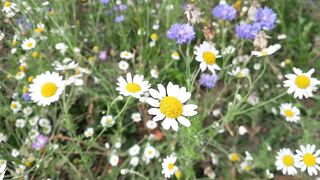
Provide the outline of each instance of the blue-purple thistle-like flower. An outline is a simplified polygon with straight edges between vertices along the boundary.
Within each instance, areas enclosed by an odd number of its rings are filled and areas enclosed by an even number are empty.
[[[234,19],[236,17],[237,13],[236,9],[231,6],[227,4],[220,4],[216,6],[212,9],[212,15],[217,18],[224,20],[230,21]]]
[[[169,39],[176,40],[178,44],[182,44],[191,42],[191,40],[195,38],[195,32],[193,27],[189,24],[185,24],[175,23],[177,24],[173,24],[169,30],[167,32],[167,36]]]
[[[116,16],[114,21],[117,23],[119,23],[123,21],[124,21],[124,16],[122,15],[118,15],[120,16]]]
[[[260,8],[257,10],[255,18],[255,22],[260,24],[261,28],[269,31],[273,29],[274,29],[277,18],[277,14],[271,9],[267,7],[263,7],[265,8]]]
[[[252,24],[248,24],[245,23],[237,25],[235,29],[236,31],[237,36],[242,39],[248,39],[252,40],[255,39],[256,36],[261,29],[260,25],[256,23]]]
[[[28,94],[30,93],[23,93],[21,97],[23,98],[21,99],[24,99],[26,101],[30,101],[31,99],[30,95]]]
[[[40,148],[44,148],[47,143],[49,139],[49,137],[45,136],[40,134],[40,135],[37,136],[35,140],[32,144],[32,148],[36,149],[37,150],[42,149]]]
[[[105,5],[107,5],[109,2],[109,0],[100,0],[101,3]]]
[[[204,73],[202,74],[201,75],[199,80],[199,84],[204,87],[206,87],[210,89],[214,87],[215,86],[218,79],[218,76],[215,74],[211,74],[213,75]]]

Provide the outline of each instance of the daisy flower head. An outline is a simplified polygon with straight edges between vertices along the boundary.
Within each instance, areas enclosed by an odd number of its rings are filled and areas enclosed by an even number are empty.
[[[248,76],[250,72],[251,71],[247,68],[242,68],[238,66],[230,72],[228,72],[229,75],[239,78],[243,78]]]
[[[185,24],[175,23],[177,24],[173,24],[169,30],[167,32],[167,36],[169,39],[176,40],[178,44],[185,44],[191,42],[195,37],[195,32],[193,26],[187,23]]]
[[[144,76],[142,75],[135,74],[133,78],[131,74],[132,73],[127,73],[126,78],[120,77],[116,80],[118,80],[117,85],[119,86],[115,89],[122,95],[127,96],[132,96],[136,98],[140,98],[141,94],[142,96],[144,92],[147,92],[150,87],[150,86],[149,82],[144,80]]]
[[[54,102],[57,101],[64,90],[65,86],[65,84],[62,76],[55,72],[50,72],[48,71],[44,73],[39,75],[33,79],[33,83],[31,84],[29,89],[31,100],[38,104],[40,106],[45,106],[49,105]]]
[[[30,39],[26,39],[23,41],[21,46],[23,50],[30,50],[34,48],[36,44],[36,40],[32,38],[28,38]]]
[[[163,159],[162,166],[162,175],[163,173],[165,178],[169,178],[179,169],[177,168],[179,167],[175,166],[176,158],[174,155],[170,155]]]
[[[162,127],[167,130],[171,127],[174,131],[178,131],[178,125],[177,121],[187,128],[191,125],[190,121],[184,116],[193,116],[197,114],[196,110],[198,105],[190,104],[185,104],[190,97],[191,97],[191,93],[186,91],[186,87],[180,87],[169,82],[166,89],[162,84],[158,84],[158,91],[154,89],[149,89],[149,94],[150,92],[151,97],[146,99],[147,103],[153,107],[148,110],[149,115],[155,115],[152,120],[155,121],[164,120],[162,123]]]
[[[2,12],[9,13],[13,11],[17,11],[16,10],[17,5],[15,3],[8,1],[4,1]]]
[[[286,118],[286,121],[291,122],[298,122],[300,119],[300,110],[296,107],[294,106],[290,103],[285,103],[280,105],[280,114]]]
[[[152,159],[156,157],[157,153],[156,149],[152,146],[150,146],[150,145],[146,147],[144,151],[144,156],[148,159]]]
[[[281,170],[284,175],[288,174],[289,175],[293,175],[297,174],[297,172],[296,168],[298,164],[298,160],[297,156],[292,153],[291,150],[287,148],[282,148],[284,149],[280,149],[277,153],[275,165],[276,165],[277,170]]]
[[[120,57],[123,59],[132,59],[133,58],[133,54],[132,53],[127,51],[124,51],[120,53]]]
[[[301,145],[300,148],[300,150],[296,150],[297,155],[298,165],[302,172],[307,171],[310,176],[315,175],[317,175],[317,171],[320,171],[320,150],[315,151],[316,146],[314,145],[307,144],[306,146]]]
[[[196,55],[196,61],[200,62],[200,68],[202,72],[206,70],[207,68],[213,73],[215,73],[215,70],[219,70],[221,69],[216,63],[217,58],[220,58],[219,51],[215,49],[215,47],[207,42],[205,40],[201,45],[197,46],[195,46],[195,50],[194,54]]]
[[[303,97],[308,98],[313,96],[313,91],[316,91],[317,89],[317,85],[319,85],[320,83],[320,81],[315,78],[312,78],[311,76],[314,72],[316,70],[312,69],[305,73],[301,71],[303,70],[297,68],[293,68],[294,74],[288,74],[284,76],[288,79],[284,81],[284,87],[288,87],[288,91],[287,89],[288,94],[294,94],[294,98],[297,98],[302,99]]]
[[[259,57],[271,55],[273,54],[281,48],[281,45],[279,44],[275,44],[263,49],[260,51],[252,51],[251,53],[256,56]]]

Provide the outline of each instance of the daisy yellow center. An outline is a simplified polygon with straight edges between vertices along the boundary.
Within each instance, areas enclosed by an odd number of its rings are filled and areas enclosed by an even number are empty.
[[[269,54],[268,50],[265,49],[261,51],[261,55],[264,56],[269,55]]]
[[[149,149],[148,154],[151,155],[153,151],[151,149],[150,151]]]
[[[284,114],[288,117],[293,117],[294,116],[294,112],[292,110],[288,109],[287,108],[284,112]]]
[[[234,153],[233,152],[230,156],[230,160],[233,162],[239,161],[239,158],[238,154]]]
[[[41,88],[41,92],[42,96],[46,97],[50,97],[54,95],[56,92],[58,88],[55,83],[49,82],[47,83],[45,83]]]
[[[134,93],[139,92],[141,90],[141,86],[139,84],[135,83],[128,83],[126,86],[126,90],[129,92]]]
[[[33,43],[31,42],[29,42],[25,45],[30,48],[33,46]]]
[[[172,56],[177,57],[179,57],[179,53],[175,51],[175,52],[172,53]]]
[[[12,103],[11,106],[12,109],[16,109],[17,108],[17,104],[16,103]]]
[[[183,110],[183,104],[176,98],[172,96],[168,96],[164,98],[160,101],[160,110],[166,117],[175,119],[176,118],[177,118],[182,114]]]
[[[38,33],[40,33],[44,31],[44,30],[45,29],[39,27],[34,30]]]
[[[306,153],[303,157],[303,161],[306,165],[310,167],[315,165],[316,163],[316,159],[314,155],[310,153]]]
[[[251,169],[251,166],[250,165],[246,165],[245,168],[245,169],[248,173]]]
[[[211,65],[215,64],[216,60],[216,57],[214,53],[207,51],[206,50],[203,54],[203,58],[206,63],[210,65]]]
[[[309,87],[310,85],[310,78],[304,75],[300,75],[296,77],[295,82],[295,83],[298,88],[305,89]]]
[[[293,166],[294,162],[294,158],[290,155],[285,155],[282,160],[283,160],[283,164],[288,167],[291,166]]]
[[[4,3],[4,7],[8,7],[7,8],[11,6],[11,2],[7,1]]]
[[[172,163],[168,163],[168,168],[171,172],[174,168],[174,164]]]

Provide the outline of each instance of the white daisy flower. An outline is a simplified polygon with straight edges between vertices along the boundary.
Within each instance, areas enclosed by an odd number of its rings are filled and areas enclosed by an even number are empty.
[[[49,105],[53,102],[57,101],[64,90],[64,86],[65,84],[63,80],[62,81],[63,77],[59,75],[60,74],[53,72],[51,73],[48,71],[44,73],[39,75],[33,79],[33,84],[31,84],[29,90],[31,99],[40,106],[45,106]]]
[[[194,55],[195,53],[196,57],[195,59],[199,62],[200,62],[200,68],[202,72],[206,70],[207,68],[213,73],[215,73],[215,70],[219,70],[221,69],[216,63],[216,59],[222,57],[219,55],[219,51],[215,49],[216,48],[207,42],[205,41],[199,46],[195,46],[195,50]]]
[[[135,122],[139,122],[143,119],[141,119],[141,114],[137,112],[138,113],[134,113],[131,115],[131,119]]]
[[[27,122],[23,119],[17,119],[15,123],[15,125],[17,128],[21,128],[25,127],[26,123]]]
[[[4,179],[5,174],[7,165],[7,161],[2,159],[0,159],[0,178],[1,180]]]
[[[12,101],[10,105],[10,109],[14,112],[12,113],[16,113],[20,111],[22,106],[21,107],[21,103],[17,101]]]
[[[296,107],[294,106],[290,103],[285,103],[280,105],[280,114],[286,118],[286,121],[291,122],[298,122],[300,119],[300,110]]]
[[[288,174],[289,175],[296,175],[297,173],[297,171],[295,167],[297,167],[298,163],[298,161],[297,156],[296,156],[292,153],[290,149],[286,148],[282,148],[284,149],[280,149],[277,153],[275,165],[276,165],[277,170],[281,170],[284,175]]]
[[[155,148],[154,147],[149,145],[149,146],[146,147],[144,151],[144,157],[148,159],[152,159],[156,157],[157,152]]]
[[[132,146],[129,150],[129,155],[131,156],[135,156],[139,154],[140,150],[140,146],[139,145],[136,145]]]
[[[177,168],[179,167],[175,166],[176,158],[174,155],[170,155],[163,159],[162,166],[162,174],[163,174],[165,178],[169,178],[179,169]]]
[[[124,51],[120,53],[120,57],[123,59],[132,59],[133,58],[133,54],[132,53],[127,51]]]
[[[52,65],[54,66],[55,70],[59,71],[63,71],[71,69],[75,69],[78,65],[78,62],[77,64],[74,60],[73,62],[70,58],[65,58],[63,61],[63,63],[61,63],[57,61],[55,61]]]
[[[58,42],[55,46],[56,51],[57,49],[63,56],[65,54],[68,48],[68,47],[65,43],[61,42],[59,44]]]
[[[316,86],[320,84],[320,81],[315,78],[312,78],[311,76],[314,72],[316,70],[312,69],[307,72],[308,73],[303,73],[302,70],[301,70],[297,68],[293,68],[293,70],[295,74],[288,74],[284,76],[289,80],[285,80],[284,83],[284,87],[288,87],[289,88],[287,92],[290,94],[294,93],[294,97],[297,98],[302,99],[303,97],[308,98],[313,96],[313,91],[314,91],[318,90]]]
[[[119,161],[119,156],[115,154],[112,154],[109,160],[109,163],[112,165],[110,166],[114,166],[113,167],[118,165]]]
[[[100,122],[103,127],[112,127],[113,126],[115,122],[112,115],[106,115],[108,116],[104,116],[101,118],[101,122]]]
[[[172,52],[171,57],[173,60],[179,60],[180,59],[180,55],[177,51],[173,51],[175,52]]]
[[[21,46],[23,50],[29,50],[33,49],[36,45],[36,40],[32,38],[28,38],[30,39],[26,39],[23,41]]]
[[[38,23],[35,29],[36,34],[37,33],[41,33],[44,32],[45,28],[45,25],[43,23],[39,23],[39,25]]]
[[[15,3],[8,1],[4,1],[2,12],[9,13],[13,11],[17,11],[16,10],[17,5]]]
[[[117,85],[119,86],[115,89],[122,95],[127,96],[132,96],[137,98],[141,98],[139,97],[150,88],[150,85],[148,81],[144,81],[144,77],[145,76],[136,74],[132,79],[132,77],[131,73],[127,73],[126,78],[125,80],[123,77],[120,77],[116,80],[118,80]]]
[[[239,67],[237,67],[230,72],[228,72],[229,75],[239,78],[243,78],[248,76],[249,74],[249,69],[247,68],[242,68],[238,66]]]
[[[149,92],[153,98],[146,98],[146,102],[154,108],[148,109],[148,113],[156,116],[151,120],[155,121],[164,120],[162,123],[162,127],[167,130],[171,127],[174,131],[178,131],[178,124],[176,120],[178,120],[183,126],[188,127],[191,125],[190,121],[184,116],[193,116],[197,114],[196,110],[198,105],[190,104],[185,104],[190,97],[191,97],[191,93],[186,91],[185,87],[178,88],[180,87],[169,82],[167,86],[167,91],[162,84],[158,84],[158,91],[154,89],[150,89]]]
[[[17,80],[20,80],[24,78],[25,77],[25,73],[23,71],[19,71],[19,73],[18,71],[15,77]]]
[[[315,150],[316,146],[314,145],[307,144],[306,146],[300,146],[300,150],[296,150],[297,155],[298,165],[301,169],[302,172],[307,171],[310,176],[319,174],[316,172],[319,171],[320,171],[320,150]]]
[[[1,133],[0,134],[0,143],[2,143],[5,142],[3,143],[7,142],[8,138],[5,134]]]
[[[252,51],[251,53],[256,56],[259,57],[271,55],[273,54],[281,48],[281,45],[279,44],[274,44],[276,45],[272,45],[267,48],[265,48],[260,51]]]

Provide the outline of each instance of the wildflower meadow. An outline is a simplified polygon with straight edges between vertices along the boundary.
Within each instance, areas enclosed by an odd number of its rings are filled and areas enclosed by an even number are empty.
[[[231,180],[262,180],[267,179],[290,180],[320,180],[320,174],[320,52],[320,0],[0,0],[0,104],[0,179],[37,180],[117,180],[160,180],[167,179],[185,180],[208,179]]]

